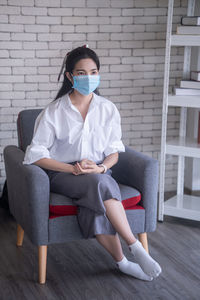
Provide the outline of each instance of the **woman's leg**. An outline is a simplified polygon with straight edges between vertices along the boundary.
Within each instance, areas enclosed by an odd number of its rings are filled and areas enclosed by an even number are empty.
[[[125,211],[121,202],[114,199],[111,199],[104,201],[104,203],[106,210],[106,214],[108,218],[112,224],[115,229],[119,234],[125,241],[128,245],[130,245],[137,241],[136,240],[136,239],[132,232],[127,219]]]
[[[115,261],[120,261],[122,260],[124,256],[121,245],[118,235],[119,234],[113,235],[109,235],[99,234],[101,235],[96,235],[96,238],[99,243],[111,254]]]
[[[113,235],[107,235],[99,234],[101,235],[96,235],[96,238],[99,243],[110,253],[116,262],[117,265],[120,271],[126,274],[130,275],[134,277],[143,280],[150,281],[154,278],[145,274],[141,267],[137,264],[127,260],[123,253],[120,241],[118,235],[119,234]]]
[[[134,256],[135,262],[139,264],[144,272],[148,275],[152,277],[157,277],[161,272],[161,268],[157,262],[146,252],[142,245],[134,236],[129,225],[126,215],[125,211],[121,202],[117,201],[114,199],[111,199],[104,201],[104,203],[106,210],[106,214],[111,223],[115,229],[128,245],[131,252]]]

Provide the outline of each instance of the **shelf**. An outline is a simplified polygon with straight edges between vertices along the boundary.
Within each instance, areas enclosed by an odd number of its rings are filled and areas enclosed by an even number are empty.
[[[178,138],[173,140],[167,141],[166,146],[166,154],[169,154],[179,156],[191,157],[200,158],[200,146],[195,139],[187,138],[186,139],[182,138]]]
[[[188,34],[172,34],[173,26],[173,22],[174,0],[168,0],[168,8],[166,34],[165,69],[164,70],[163,99],[161,145],[160,167],[159,190],[158,220],[163,221],[163,216],[166,215],[200,221],[200,197],[189,196],[185,195],[180,196],[181,192],[184,190],[184,183],[186,167],[184,158],[188,157],[196,159],[200,159],[200,144],[197,143],[197,138],[187,138],[188,131],[187,122],[190,116],[190,121],[193,121],[189,113],[193,113],[195,109],[200,111],[200,95],[186,95],[186,90],[183,95],[178,95],[168,94],[170,78],[170,67],[173,62],[171,59],[171,51],[173,46],[179,46],[184,48],[183,71],[183,78],[189,78],[191,68],[192,46],[200,47],[200,34]],[[176,196],[164,202],[164,200],[166,169],[166,154],[176,156],[178,159],[177,186],[177,193],[179,196]],[[169,107],[180,107],[180,137],[178,136],[173,139],[173,137],[167,139],[168,135],[168,113]],[[195,0],[187,1],[187,16],[195,16]],[[189,164],[195,161],[191,159],[187,161]],[[189,94],[188,89],[187,92]]]
[[[170,106],[187,107],[196,108],[200,108],[200,96],[183,96],[169,95],[168,98],[168,105]]]
[[[177,195],[164,202],[164,207],[165,215],[167,215],[177,217],[194,220],[199,221],[200,221],[200,197],[193,196],[189,195]]]
[[[172,35],[171,38],[171,45],[174,46],[200,46],[200,35]]]

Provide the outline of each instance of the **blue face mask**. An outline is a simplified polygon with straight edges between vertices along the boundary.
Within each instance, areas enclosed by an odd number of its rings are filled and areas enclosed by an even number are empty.
[[[88,95],[92,92],[99,86],[100,80],[100,75],[81,75],[79,76],[73,76],[73,79],[74,83],[72,87],[77,90],[80,94],[84,95]]]

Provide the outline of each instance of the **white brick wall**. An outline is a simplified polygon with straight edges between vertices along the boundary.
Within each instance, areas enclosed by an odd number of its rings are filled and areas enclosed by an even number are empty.
[[[53,100],[58,90],[57,76],[65,53],[75,47],[88,43],[100,55],[102,80],[100,90],[102,95],[112,100],[119,108],[122,119],[123,139],[124,143],[155,158],[159,158],[161,127],[163,75],[164,66],[165,40],[167,5],[167,0],[38,0],[0,0],[0,168],[0,181],[1,189],[5,178],[5,173],[3,161],[3,148],[9,144],[17,144],[16,129],[16,123],[17,115],[22,109],[39,107],[43,107]],[[172,75],[171,84],[173,84],[180,78],[183,58],[183,51],[176,48],[172,50]],[[166,175],[168,191],[175,188],[177,163],[175,158],[169,156]],[[179,110],[173,109],[169,111],[168,127],[170,136],[176,135],[178,131]],[[181,15],[185,13],[186,0],[176,0],[174,21],[179,23]]]

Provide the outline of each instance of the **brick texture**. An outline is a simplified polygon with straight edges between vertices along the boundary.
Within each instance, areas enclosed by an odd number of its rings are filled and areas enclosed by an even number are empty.
[[[76,47],[87,43],[93,49],[98,53],[101,63],[101,78],[100,93],[115,103],[120,111],[122,121],[123,137],[124,143],[137,150],[159,159],[160,155],[160,146],[162,106],[162,98],[165,46],[167,1],[161,0],[104,0],[100,1],[94,0],[6,0],[0,2],[0,191],[5,180],[5,172],[3,158],[3,148],[9,144],[17,144],[16,123],[17,115],[22,109],[30,108],[43,107],[53,100],[58,90],[57,78],[63,58],[66,52]],[[177,83],[180,78],[183,59],[183,52],[175,48],[172,50],[171,85]],[[176,183],[176,176],[177,162],[175,158],[169,157],[167,161],[166,176],[167,190],[174,190]],[[168,123],[169,135],[172,137],[178,133],[179,110],[170,108]],[[174,30],[180,21],[181,15],[186,13],[186,1],[176,0],[175,5]]]

